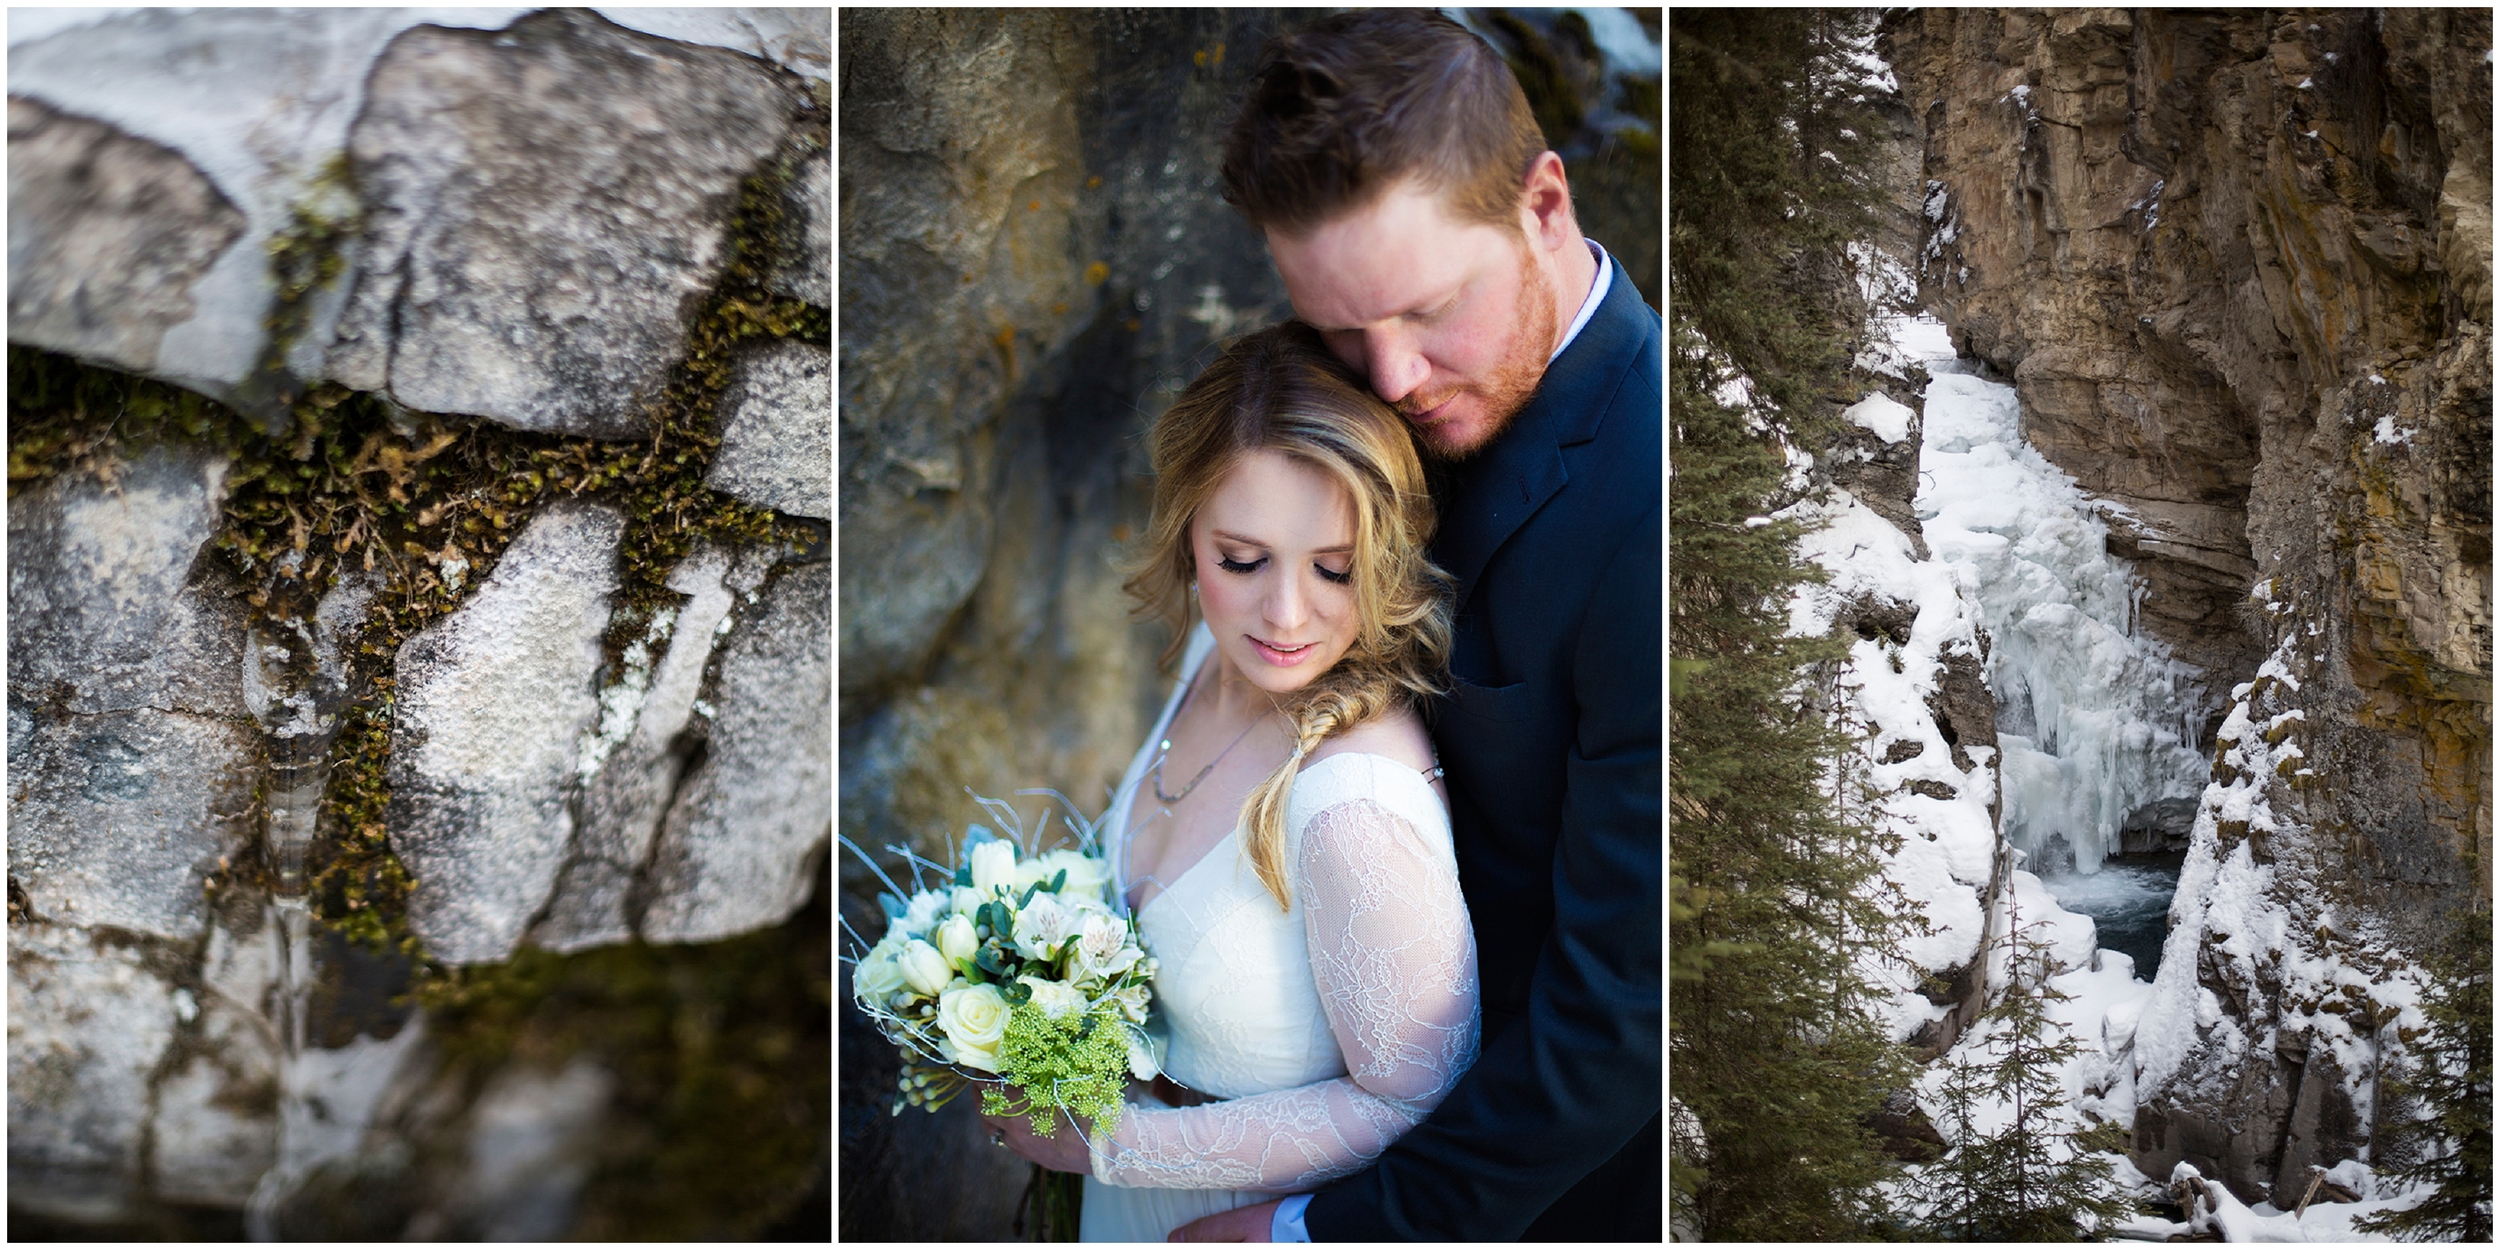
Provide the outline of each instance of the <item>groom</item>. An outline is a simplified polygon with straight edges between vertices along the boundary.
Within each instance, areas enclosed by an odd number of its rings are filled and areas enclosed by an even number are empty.
[[[1661,328],[1619,265],[1579,233],[1561,160],[1547,149],[1518,84],[1490,46],[1430,9],[1338,15],[1271,43],[1227,140],[1224,196],[1264,232],[1296,312],[1410,421],[1443,470],[1435,559],[1459,581],[1453,692],[1431,708],[1432,733],[1447,771],[1457,856],[1476,934],[1485,1011],[1478,1062],[1434,1113],[1363,1172],[1319,1192],[1209,1217],[1178,1230],[1177,1240],[1661,1240]]]

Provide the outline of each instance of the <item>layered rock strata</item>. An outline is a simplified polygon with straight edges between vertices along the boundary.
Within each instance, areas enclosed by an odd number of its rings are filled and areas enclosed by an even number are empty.
[[[2296,1203],[2307,1165],[2355,1157],[2374,1134],[2374,1076],[2418,1023],[2397,980],[2447,908],[2488,898],[2490,799],[2490,13],[2481,10],[2047,11],[1921,10],[1891,21],[1887,47],[1927,136],[1923,297],[1952,328],[1959,348],[2016,382],[2029,441],[2106,502],[2117,554],[2134,559],[2146,586],[2140,625],[2213,675],[2214,778],[2196,814],[2171,942],[2194,957],[2168,960],[2139,1033],[2138,1163],[2153,1175],[2186,1157],[2249,1198]],[[2249,899],[2239,911],[2190,904],[2191,885]],[[2168,1032],[2180,1046],[2147,1056],[2143,1039]]]

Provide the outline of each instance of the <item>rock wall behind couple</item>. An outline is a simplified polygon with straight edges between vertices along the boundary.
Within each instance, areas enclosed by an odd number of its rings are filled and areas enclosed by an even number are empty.
[[[1097,813],[1169,687],[1154,663],[1166,640],[1159,626],[1131,624],[1111,556],[1146,520],[1150,486],[1141,435],[1226,337],[1290,315],[1262,242],[1219,197],[1217,176],[1226,110],[1269,34],[1309,13],[1265,11],[844,11],[839,15],[840,379],[838,445],[840,833],[871,850],[904,841],[935,855],[978,814],[963,788],[1002,798],[1016,789],[1051,785]],[[1571,177],[1582,228],[1623,260],[1650,304],[1659,302],[1658,10],[1584,17],[1473,9],[1469,20],[1509,56]],[[967,1099],[936,1116],[888,1117],[894,1055],[846,1003],[839,1103],[842,1237],[898,1240],[1007,1238],[1027,1169],[979,1134]],[[866,937],[880,930],[873,875],[845,853],[840,870],[842,914]]]

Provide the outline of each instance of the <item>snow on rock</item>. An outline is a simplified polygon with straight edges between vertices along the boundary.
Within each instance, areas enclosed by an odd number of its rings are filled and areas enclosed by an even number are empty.
[[[1911,425],[1918,415],[1909,408],[1877,391],[1843,412],[1844,420],[1873,432],[1887,444],[1899,443],[1909,436]]]
[[[2212,779],[2203,792],[2170,918],[2171,943],[2198,956],[2163,963],[2137,1031],[2137,1085],[2144,1105],[2161,1107],[2166,1149],[2175,1155],[2184,1134],[2238,1107],[2264,1107],[2267,1114],[2247,1117],[2221,1164],[2235,1181],[2269,1186],[2277,1202],[2295,1200],[2310,1166],[2344,1163],[2365,1147],[2375,1108],[2377,1072],[2407,1033],[2424,1027],[2417,970],[2397,956],[2366,914],[2332,897],[2304,825],[2306,712],[2291,705],[2309,663],[2299,631],[2290,629],[2254,679],[2233,689],[2234,705],[2219,732]],[[2279,1141],[2283,1149],[2270,1172],[2256,1165]]]

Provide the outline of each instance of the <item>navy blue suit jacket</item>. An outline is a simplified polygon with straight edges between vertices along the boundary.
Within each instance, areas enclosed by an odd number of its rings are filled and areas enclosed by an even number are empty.
[[[1452,693],[1427,710],[1449,789],[1456,854],[1477,940],[1485,1023],[1481,1057],[1439,1108],[1366,1170],[1313,1198],[1304,1221],[1314,1240],[1658,1239],[1661,1028],[1661,801],[1662,359],[1660,323],[1618,264],[1600,308],[1546,374],[1532,401],[1487,449],[1449,469],[1433,555],[1458,581]]]

